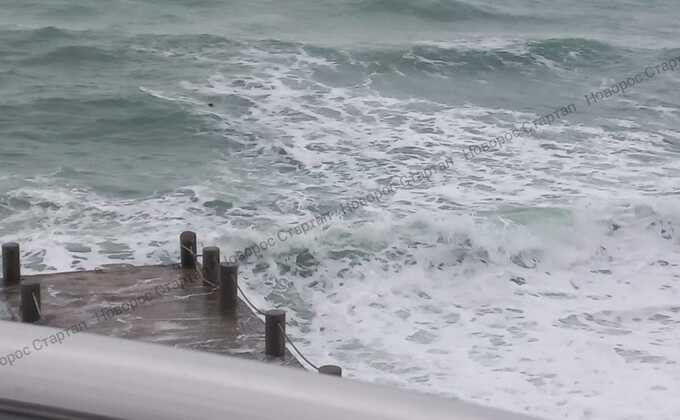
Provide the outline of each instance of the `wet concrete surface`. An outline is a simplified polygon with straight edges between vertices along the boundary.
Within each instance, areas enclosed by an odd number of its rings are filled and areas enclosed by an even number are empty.
[[[148,342],[275,363],[286,366],[301,368],[301,364],[287,350],[284,358],[270,358],[265,355],[264,323],[240,298],[236,309],[228,310],[220,303],[218,294],[212,287],[204,285],[196,270],[182,269],[177,266],[155,266],[137,267],[126,265],[111,265],[92,271],[24,276],[22,282],[36,281],[41,283],[42,318],[39,324],[61,328],[70,328],[84,322],[86,326],[85,332]],[[0,299],[5,300],[11,311],[10,317],[19,317],[19,286],[0,287]]]

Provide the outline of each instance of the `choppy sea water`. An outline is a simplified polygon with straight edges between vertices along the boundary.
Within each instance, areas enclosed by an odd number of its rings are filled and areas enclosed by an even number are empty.
[[[353,378],[400,386],[553,418],[584,419],[674,419],[680,417],[680,357],[680,233],[680,115],[677,96],[680,72],[668,71],[589,107],[584,97],[679,55],[679,5],[671,0],[612,2],[517,0],[500,6],[489,1],[415,0],[297,1],[136,0],[56,1],[0,0],[0,239],[21,241],[26,272],[84,270],[108,263],[152,264],[177,261],[179,231],[195,229],[203,245],[219,245],[227,255],[274,237],[274,245],[242,266],[244,288],[260,306],[288,308],[293,336],[311,360],[340,363]],[[576,112],[496,150],[466,160],[463,151],[568,104],[575,104]],[[295,227],[394,183],[394,192],[297,235]],[[449,158],[454,163],[422,182],[399,186],[399,180]]]

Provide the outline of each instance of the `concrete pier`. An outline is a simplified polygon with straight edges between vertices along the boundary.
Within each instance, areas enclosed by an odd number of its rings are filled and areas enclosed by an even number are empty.
[[[220,291],[204,284],[196,268],[180,268],[180,264],[169,266],[155,266],[137,267],[126,265],[110,265],[94,271],[22,276],[22,281],[38,282],[42,290],[40,309],[41,318],[38,324],[67,329],[76,326],[80,329],[85,326],[84,332],[156,343],[183,348],[260,360],[292,367],[303,367],[287,349],[282,357],[273,357],[265,355],[265,323],[239,298],[236,302],[236,308],[232,311],[224,311],[220,304]],[[18,285],[6,285],[0,288],[0,297],[18,317],[22,290]],[[186,265],[190,265],[187,257]]]

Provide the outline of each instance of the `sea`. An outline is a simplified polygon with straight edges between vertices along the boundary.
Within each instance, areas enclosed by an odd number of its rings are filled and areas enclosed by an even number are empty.
[[[196,231],[200,247],[217,245],[226,259],[239,260],[241,288],[258,307],[288,310],[288,333],[313,363],[341,365],[349,378],[409,389],[553,419],[680,419],[680,127],[680,3],[674,0],[229,0],[0,0],[0,240],[21,243],[24,274],[92,269],[105,264],[166,264],[178,262],[180,231]],[[3,305],[0,318],[11,316]]]

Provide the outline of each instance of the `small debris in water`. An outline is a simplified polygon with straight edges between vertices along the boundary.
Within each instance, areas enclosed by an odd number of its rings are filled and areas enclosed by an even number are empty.
[[[592,273],[596,273],[603,274],[611,275],[612,273],[612,271],[607,269],[600,269],[598,270],[591,270]]]

